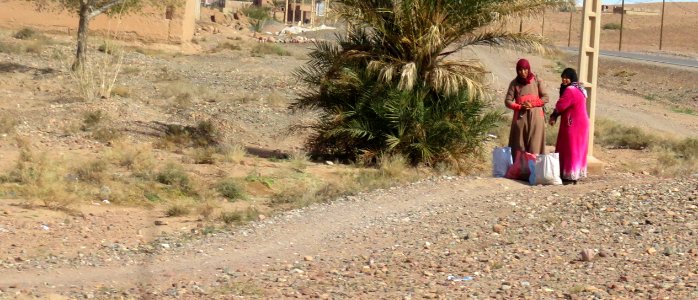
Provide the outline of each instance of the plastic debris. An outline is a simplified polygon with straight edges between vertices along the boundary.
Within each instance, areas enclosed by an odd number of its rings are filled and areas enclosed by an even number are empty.
[[[474,279],[473,277],[469,276],[459,276],[449,275],[446,280],[458,282],[463,281],[470,281]]]

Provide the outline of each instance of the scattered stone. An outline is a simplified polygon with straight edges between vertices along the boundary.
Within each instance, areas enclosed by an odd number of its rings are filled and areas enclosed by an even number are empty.
[[[157,226],[169,225],[168,224],[166,221],[160,220],[155,220],[154,223]]]
[[[314,260],[313,256],[304,256],[304,261],[312,261]]]
[[[505,230],[505,226],[500,224],[497,224],[493,225],[492,229],[495,233],[502,234]]]
[[[595,251],[592,249],[585,249],[580,252],[581,257],[581,260],[584,261],[588,262],[592,260],[595,256]]]
[[[650,255],[654,255],[657,251],[654,247],[650,247],[646,249],[646,253]]]

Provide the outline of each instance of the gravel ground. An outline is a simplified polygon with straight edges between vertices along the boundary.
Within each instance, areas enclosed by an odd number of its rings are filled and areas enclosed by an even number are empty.
[[[510,180],[466,177],[435,178],[396,188],[377,191],[293,211],[251,224],[237,231],[204,233],[193,231],[191,236],[159,240],[149,245],[134,249],[113,245],[78,260],[2,261],[1,298],[11,298],[19,295],[46,296],[55,293],[76,298],[229,298],[330,298],[334,299],[421,298],[447,299],[460,298],[530,299],[553,298],[584,299],[609,298],[692,299],[698,297],[698,218],[698,177],[666,180],[641,175],[619,174],[614,176],[593,177],[576,186],[530,187]]]

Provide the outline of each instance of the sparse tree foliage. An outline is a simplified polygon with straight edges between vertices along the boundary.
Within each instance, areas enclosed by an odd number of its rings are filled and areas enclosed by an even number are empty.
[[[34,3],[39,10],[66,10],[79,16],[79,20],[77,38],[76,57],[71,69],[76,70],[85,63],[89,24],[92,19],[101,14],[118,14],[136,11],[143,7],[143,5],[168,6],[180,6],[183,0],[26,0]]]
[[[480,150],[486,132],[496,123],[500,116],[493,112],[486,112],[482,82],[485,69],[477,61],[451,58],[453,53],[472,45],[509,46],[541,52],[547,50],[541,37],[532,34],[505,32],[502,24],[509,18],[542,13],[544,9],[561,5],[564,1],[551,0],[343,0],[336,10],[348,23],[347,35],[338,36],[337,42],[324,41],[316,43],[309,62],[295,73],[309,88],[291,107],[298,109],[319,108],[323,114],[314,128],[316,134],[308,141],[312,152],[356,159],[374,160],[378,153],[401,154],[409,158],[411,162],[432,165],[438,162],[448,162],[460,165]]]

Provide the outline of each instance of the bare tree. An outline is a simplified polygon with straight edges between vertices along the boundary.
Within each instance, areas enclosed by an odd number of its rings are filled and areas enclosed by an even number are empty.
[[[66,10],[79,16],[79,21],[77,33],[77,43],[75,60],[71,69],[76,70],[85,64],[87,45],[89,24],[92,19],[102,14],[128,13],[140,10],[145,5],[164,6],[179,5],[185,0],[85,0],[27,0],[36,4],[37,9],[42,10],[51,9]]]

